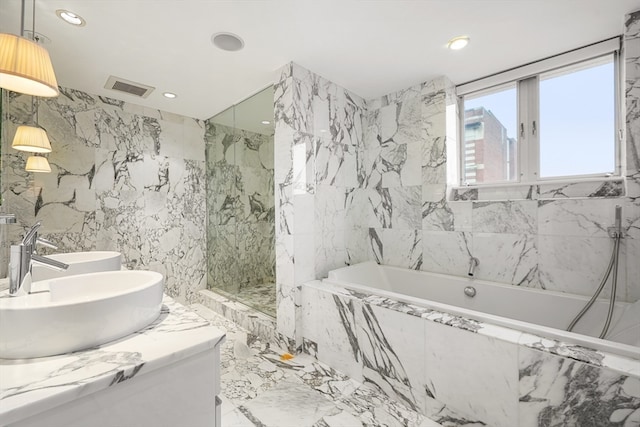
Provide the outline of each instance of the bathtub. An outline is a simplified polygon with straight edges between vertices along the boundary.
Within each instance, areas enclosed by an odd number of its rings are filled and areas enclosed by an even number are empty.
[[[633,358],[640,359],[640,300],[634,303],[616,302],[612,321],[605,339],[598,339],[607,315],[609,300],[602,298],[597,300],[576,326],[573,332],[566,332],[566,327],[591,298],[584,296],[501,284],[468,278],[380,265],[372,261],[330,271],[327,282],[355,290],[372,293],[411,304],[419,305],[476,320],[532,333],[541,336]],[[474,297],[466,296],[464,290],[469,286],[476,292]],[[603,294],[607,294],[610,289],[608,284]]]
[[[485,425],[500,427],[555,425],[578,426],[624,425],[640,415],[640,303],[617,302],[614,317],[606,339],[598,339],[608,308],[607,300],[598,300],[572,333],[564,330],[587,301],[587,297],[499,284],[467,278],[404,269],[367,262],[330,271],[326,279],[312,281],[301,285],[300,315],[302,350],[355,380],[375,386],[394,400],[446,426]],[[464,290],[473,286],[476,296],[466,296]],[[372,403],[371,410],[375,420],[375,407]]]

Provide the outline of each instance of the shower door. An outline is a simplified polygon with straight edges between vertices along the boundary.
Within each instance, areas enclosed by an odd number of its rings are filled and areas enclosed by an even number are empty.
[[[206,124],[207,198],[207,238],[208,288],[275,317],[275,235],[273,122],[273,88],[269,87],[209,119]]]

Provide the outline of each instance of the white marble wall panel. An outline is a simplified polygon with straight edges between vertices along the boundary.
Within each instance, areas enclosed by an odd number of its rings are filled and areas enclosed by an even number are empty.
[[[606,238],[577,237],[569,236],[542,236],[538,237],[538,260],[540,285],[545,289],[584,295],[592,295],[599,285],[603,277],[612,254],[614,243],[612,239]],[[632,239],[622,239],[618,263],[618,291],[617,298],[627,300],[626,288],[627,270],[627,252],[632,253],[638,247],[632,244],[628,246]],[[608,283],[603,292],[602,296],[610,296],[610,285],[613,279],[609,278]],[[631,262],[637,265],[637,254],[635,260]]]
[[[362,302],[336,289],[334,293],[319,289],[313,286],[302,286],[302,320],[304,337],[315,344],[316,357],[333,367],[340,367],[341,372],[358,381],[362,382],[362,352],[359,345],[356,324],[356,317],[362,310]],[[322,286],[319,281],[316,286]]]
[[[481,422],[485,425],[510,427],[517,425],[518,411],[518,349],[516,345],[432,322],[426,322],[425,337],[425,366],[427,394],[427,416],[439,422],[446,422],[446,416],[452,413],[459,419],[467,421],[459,425],[471,425],[475,422]]]
[[[535,234],[537,221],[537,202],[533,201],[509,201],[505,202],[473,202],[472,225],[474,232],[485,233]]]
[[[627,177],[636,183],[640,180],[640,10],[625,16],[625,32],[624,36],[625,58],[626,130],[626,135],[627,145],[626,149],[627,161]],[[634,186],[632,191],[635,192],[630,196],[635,198],[640,197],[640,193],[636,192],[638,188]]]
[[[469,261],[473,247],[472,237],[471,233],[451,231],[424,231],[422,240],[423,244],[423,262],[422,269],[428,271],[459,276],[463,276],[467,274],[469,266]]]
[[[422,412],[426,411],[426,404],[424,367],[425,341],[415,338],[425,331],[425,323],[420,317],[410,316],[398,312],[367,304],[359,306],[355,304],[360,310],[356,312],[357,336],[358,347],[362,357],[362,374],[365,382],[373,383],[389,396],[408,407]]]
[[[586,426],[629,425],[637,424],[640,416],[640,379],[623,375],[611,370],[604,369],[584,363],[531,349],[520,348],[519,361],[519,414],[518,425],[522,427],[549,425]]]
[[[471,254],[480,260],[480,264],[475,271],[475,278],[520,286],[539,287],[538,266],[538,250],[536,244],[536,236],[520,234],[473,233],[473,247]]]
[[[7,208],[16,213],[22,226],[29,226],[37,220],[43,221],[42,234],[59,244],[61,251],[73,251],[110,249],[122,252],[125,265],[131,268],[153,269],[165,273],[166,292],[184,302],[205,285],[205,201],[204,127],[201,121],[155,110],[146,109],[108,98],[94,96],[73,89],[61,88],[61,95],[53,99],[41,100],[39,104],[39,123],[46,129],[54,151],[47,156],[52,167],[52,174],[29,174],[23,171],[25,157],[13,154],[7,142],[12,139],[4,136],[2,182]],[[30,97],[5,92],[7,107],[4,111],[3,130],[8,132],[28,119]],[[18,238],[19,229],[11,237],[12,242]]]

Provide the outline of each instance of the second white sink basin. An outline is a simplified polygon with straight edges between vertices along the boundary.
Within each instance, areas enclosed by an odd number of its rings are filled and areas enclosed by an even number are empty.
[[[82,252],[65,253],[49,255],[47,257],[64,263],[69,265],[69,269],[62,271],[58,271],[36,264],[32,266],[32,280],[37,281],[74,275],[107,271],[115,271],[121,269],[121,253],[113,251],[88,251]]]
[[[147,326],[159,317],[162,303],[164,278],[160,273],[145,271],[132,271],[122,270],[78,275],[32,283],[32,294],[11,298],[6,291],[0,295],[0,358],[13,359],[43,357],[76,351],[99,345],[126,336]]]

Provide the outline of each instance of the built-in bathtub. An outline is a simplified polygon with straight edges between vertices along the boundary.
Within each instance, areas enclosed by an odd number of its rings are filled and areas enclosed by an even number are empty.
[[[624,425],[627,420],[640,419],[640,303],[617,302],[607,340],[598,339],[608,308],[606,300],[597,301],[572,333],[563,331],[589,297],[497,284],[484,281],[377,265],[370,262],[330,271],[328,279],[303,284],[301,300],[303,347],[307,352],[357,380],[374,384],[393,398],[446,425],[535,426],[542,425],[585,426]],[[464,288],[474,287],[475,297],[465,295]]]

